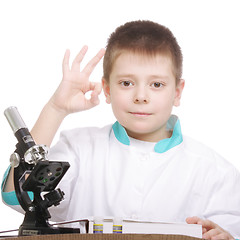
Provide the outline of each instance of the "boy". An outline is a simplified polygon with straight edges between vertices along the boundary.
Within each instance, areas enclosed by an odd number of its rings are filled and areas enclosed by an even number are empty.
[[[182,136],[179,119],[171,114],[173,106],[179,106],[182,92],[184,87],[184,81],[181,77],[182,73],[182,55],[181,50],[175,38],[168,29],[156,23],[148,21],[138,21],[127,23],[119,28],[110,36],[103,61],[104,75],[102,81],[102,86],[98,83],[89,82],[89,76],[104,54],[103,48],[80,72],[80,64],[88,49],[84,46],[69,68],[69,51],[66,51],[63,62],[63,79],[55,93],[43,109],[31,133],[37,143],[50,145],[57,130],[64,118],[70,113],[86,110],[95,106],[99,103],[98,96],[103,88],[107,103],[111,104],[113,112],[117,120],[113,125],[102,128],[83,128],[63,132],[59,142],[51,148],[50,159],[63,159],[70,162],[71,167],[60,184],[60,188],[64,191],[66,197],[59,207],[52,209],[51,213],[55,221],[78,219],[91,216],[118,216],[136,219],[179,222],[187,220],[187,223],[202,224],[203,230],[203,237],[207,239],[233,239],[232,235],[240,237],[240,176],[236,169],[211,150],[187,137]],[[13,190],[10,176],[5,187],[6,192]],[[84,94],[88,91],[92,91],[90,99],[86,99]]]

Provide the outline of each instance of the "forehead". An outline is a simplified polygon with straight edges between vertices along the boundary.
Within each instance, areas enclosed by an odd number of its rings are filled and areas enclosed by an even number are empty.
[[[147,73],[156,74],[167,75],[168,77],[172,77],[174,78],[173,66],[172,62],[171,57],[165,54],[156,54],[152,55],[140,53],[123,51],[125,52],[120,53],[115,59],[112,70],[111,75],[119,73],[124,74],[129,74],[134,72],[135,71],[139,72],[139,74],[149,74]]]

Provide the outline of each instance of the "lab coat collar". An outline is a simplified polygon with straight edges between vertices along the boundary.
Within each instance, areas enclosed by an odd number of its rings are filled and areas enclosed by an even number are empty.
[[[181,129],[180,122],[177,116],[173,115],[172,114],[167,123],[167,125],[166,129],[168,130],[172,130],[173,132],[171,137],[161,140],[155,144],[154,149],[155,152],[159,153],[163,153],[180,144],[183,140]],[[112,126],[116,139],[123,144],[128,145],[130,145],[130,139],[124,127],[117,121]]]

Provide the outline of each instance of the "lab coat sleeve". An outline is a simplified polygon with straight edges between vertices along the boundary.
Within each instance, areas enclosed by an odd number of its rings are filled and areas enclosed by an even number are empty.
[[[76,152],[73,148],[71,141],[71,132],[65,133],[67,132],[62,132],[60,136],[60,138],[56,145],[51,148],[50,151],[49,156],[49,160],[64,161],[66,161],[70,163],[70,167],[56,188],[60,188],[64,193],[64,200],[60,202],[61,203],[57,206],[52,206],[49,210],[49,211],[51,215],[51,220],[57,222],[66,220],[66,217],[68,213],[68,207],[71,203],[72,192],[74,191],[75,182],[77,178],[78,174],[79,166],[79,160],[78,156]]]
[[[204,194],[208,195],[208,201],[204,213],[203,212],[204,217],[214,222],[224,229],[231,233],[235,238],[239,238],[240,236],[240,175],[239,171],[215,153],[216,164],[211,169],[205,180],[205,184],[209,186]]]

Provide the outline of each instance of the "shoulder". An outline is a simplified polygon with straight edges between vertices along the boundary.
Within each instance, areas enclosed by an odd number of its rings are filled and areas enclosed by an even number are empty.
[[[56,158],[57,159],[62,159],[69,158],[70,155],[77,156],[78,156],[83,152],[87,152],[91,151],[92,148],[101,147],[109,142],[109,138],[112,127],[112,125],[107,125],[107,126],[100,128],[96,127],[76,128],[68,130],[65,130],[60,133],[60,137],[56,144],[50,148],[50,154],[51,156]]]
[[[228,192],[228,194],[235,194],[235,188],[240,186],[240,174],[236,167],[220,155],[214,150],[204,144],[193,139],[185,136],[183,143],[183,153],[182,157],[186,157],[188,165],[192,166],[191,170],[193,175],[197,178],[200,183],[201,181],[201,186],[206,189],[209,189],[211,195],[211,191],[215,191],[218,189],[224,192]]]
[[[188,153],[196,156],[197,157],[213,157],[216,153],[214,150],[202,143],[188,136],[183,136],[184,150]]]
[[[78,128],[67,130],[62,131],[60,134],[60,139],[64,139],[72,142],[73,141],[86,141],[94,139],[96,140],[97,139],[108,138],[112,128],[112,126],[111,124],[101,128],[99,127],[92,127]]]
[[[219,174],[235,176],[240,177],[240,174],[238,170],[227,160],[219,154],[213,149],[198,141],[187,136],[183,136],[183,150],[184,154],[189,160],[193,162],[196,168],[198,168],[198,171],[206,171],[206,173],[219,175]]]
[[[63,151],[63,152],[67,151],[75,154],[79,156],[80,156],[81,153],[85,153],[90,152],[94,149],[95,150],[103,148],[107,146],[109,142],[112,125],[108,125],[101,128],[99,127],[90,127],[78,128],[67,130],[62,131],[60,134],[60,138],[57,144],[56,143],[58,151],[60,150],[58,149],[62,147],[64,148],[59,151]]]
[[[221,170],[221,169],[225,172],[228,170],[232,171],[236,170],[234,166],[232,164],[219,154],[213,149],[198,141],[191,138],[187,136],[183,136],[183,147],[185,154],[191,158],[191,160],[195,161],[197,165],[198,164],[203,165],[207,168],[211,167],[211,168],[214,172],[216,169]]]

